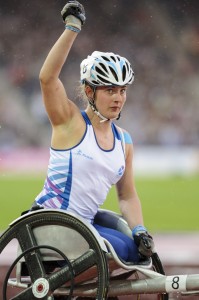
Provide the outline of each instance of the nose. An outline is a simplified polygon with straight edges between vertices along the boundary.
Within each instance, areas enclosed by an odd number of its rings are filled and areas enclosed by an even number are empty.
[[[120,92],[121,91],[117,91],[117,93],[115,93],[114,102],[123,102],[124,101],[124,97],[123,96]]]

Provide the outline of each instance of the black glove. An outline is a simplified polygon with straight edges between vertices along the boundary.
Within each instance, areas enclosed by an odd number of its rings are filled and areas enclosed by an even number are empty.
[[[155,248],[153,239],[148,233],[145,227],[138,225],[133,229],[132,234],[136,245],[137,245],[139,253],[141,254],[141,256],[147,257],[151,257],[154,252],[154,248]]]
[[[77,1],[73,0],[70,1],[68,1],[68,2],[64,7],[61,12],[62,17],[67,26],[72,26],[77,28],[80,30],[81,30],[81,26],[84,25],[84,24],[86,20],[84,6]]]

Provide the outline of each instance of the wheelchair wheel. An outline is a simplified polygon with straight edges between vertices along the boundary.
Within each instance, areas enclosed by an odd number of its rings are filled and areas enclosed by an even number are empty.
[[[107,299],[108,285],[108,280],[109,276],[108,271],[108,266],[105,252],[102,249],[96,237],[86,224],[71,214],[68,214],[62,211],[52,210],[43,210],[25,215],[17,220],[4,232],[0,238],[0,256],[6,249],[7,245],[15,239],[16,239],[21,250],[24,255],[25,265],[27,269],[30,282],[26,285],[24,285],[23,291],[11,297],[13,300],[34,299],[40,299],[49,300],[51,294],[53,298],[55,291],[66,284],[70,293],[71,270],[64,265],[52,273],[47,271],[45,266],[44,255],[41,254],[40,244],[38,242],[36,235],[37,230],[46,226],[50,226],[50,228],[57,226],[63,229],[68,228],[73,230],[79,233],[88,245],[88,250],[80,256],[71,261],[71,265],[73,270],[74,278],[76,278],[90,268],[95,267],[97,272],[96,281],[96,299]],[[34,292],[35,282],[41,282],[42,284],[37,286],[39,290],[43,283],[48,287],[48,291],[41,296]],[[34,252],[30,249],[35,247]],[[65,241],[69,243],[72,241]],[[3,300],[6,300],[4,296]]]

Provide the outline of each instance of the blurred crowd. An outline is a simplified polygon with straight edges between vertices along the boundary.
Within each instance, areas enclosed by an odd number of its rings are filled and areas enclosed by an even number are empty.
[[[82,102],[78,97],[76,88],[79,84],[79,65],[84,58],[95,50],[104,51],[112,51],[128,58],[132,64],[135,72],[135,82],[129,87],[127,101],[118,124],[128,130],[131,134],[135,143],[139,145],[160,145],[171,146],[188,145],[199,146],[199,20],[198,16],[199,4],[198,0],[108,0],[82,0],[81,4],[85,6],[87,21],[77,39],[62,72],[61,77],[70,97],[83,109]],[[31,0],[27,1],[17,0],[8,0],[0,5],[1,28],[0,33],[0,149],[14,149],[22,147],[42,147],[50,145],[51,128],[43,106],[38,77],[41,66],[50,48],[64,29],[60,12],[66,1],[60,0]]]

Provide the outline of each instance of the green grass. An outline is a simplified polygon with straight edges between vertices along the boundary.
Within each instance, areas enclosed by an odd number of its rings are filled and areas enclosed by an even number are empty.
[[[195,231],[199,230],[199,220],[198,216],[199,208],[199,176],[194,176],[192,177],[180,177],[158,178],[142,178],[136,179],[136,186],[142,205],[145,225],[149,230],[154,232],[167,231]],[[107,205],[109,209],[111,209],[112,195],[110,195],[109,202]],[[112,191],[113,194],[116,191]]]
[[[0,230],[8,228],[9,223],[21,215],[21,212],[29,209],[35,198],[38,193],[39,193],[43,186],[44,177],[40,176],[34,176],[28,175],[24,176],[16,175],[6,175],[0,177],[0,195],[1,199],[0,218]]]
[[[136,178],[136,187],[142,203],[145,225],[151,232],[174,231],[194,231],[199,230],[198,211],[199,213],[199,178],[197,175],[192,177],[181,177],[159,178]],[[0,195],[1,199],[0,220],[0,230],[3,230],[7,228],[10,222],[19,217],[22,211],[28,209],[31,205],[35,197],[40,191],[43,185],[44,180],[44,176],[19,176],[7,176],[9,175],[0,177]],[[108,196],[107,200],[103,207],[111,210],[118,211],[118,207],[115,189],[112,189]]]

